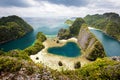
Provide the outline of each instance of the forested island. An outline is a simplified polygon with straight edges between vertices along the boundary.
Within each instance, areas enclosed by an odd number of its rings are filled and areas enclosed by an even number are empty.
[[[66,21],[71,24],[68,28],[69,29],[60,29],[58,33],[57,38],[50,40],[41,32],[40,32],[36,35],[36,39],[33,45],[23,50],[19,50],[19,49],[8,51],[9,52],[0,51],[0,79],[8,79],[12,80],[17,79],[15,80],[22,79],[27,80],[31,79],[36,80],[82,80],[94,80],[98,79],[103,80],[109,79],[110,80],[119,80],[120,78],[120,62],[119,57],[107,57],[104,49],[103,46],[93,33],[92,34],[88,28],[88,26],[89,26],[97,28],[103,31],[107,34],[119,40],[120,38],[119,33],[120,35],[119,26],[119,15],[118,15],[114,13],[106,13],[102,15],[95,15],[91,16],[89,15],[84,18],[76,18],[75,21]],[[49,57],[53,59],[57,62],[56,64],[59,69],[59,70],[52,69],[52,68],[47,66],[44,62],[35,63],[30,57],[30,55],[35,55],[39,52],[43,50],[43,52],[47,52],[46,49],[50,47],[45,47],[47,46],[44,43],[48,41],[49,46],[51,46],[55,44],[58,45],[62,45],[61,40],[65,40],[69,41],[69,39],[73,38],[73,37],[77,39],[76,45],[77,43],[81,50],[80,61],[78,57],[73,58],[75,59],[74,63],[68,62],[72,64],[74,69],[64,69],[64,65],[65,65],[62,61],[55,59],[54,58],[54,55],[47,55],[47,59]],[[7,42],[7,41],[16,39],[21,37],[33,30],[31,26],[25,22],[20,18],[16,16],[9,16],[8,18],[4,17],[0,19],[0,35],[1,39],[0,42],[3,43]],[[34,60],[38,61],[40,60],[39,56],[34,58],[36,59]],[[84,60],[87,61],[86,64],[83,64]],[[63,56],[63,60],[68,58]],[[46,55],[46,54],[43,53],[41,54]],[[3,40],[2,38],[1,36],[3,36]],[[83,62],[81,61],[83,58]],[[59,58],[59,56],[56,57]],[[48,61],[46,62],[51,62],[49,61]]]
[[[21,18],[15,15],[11,16],[5,17],[0,18],[0,44],[5,43],[9,41],[17,39],[24,36],[25,35],[30,32],[33,31],[33,28]]]
[[[119,14],[115,13],[105,13],[102,15],[98,14],[92,15],[88,15],[84,17],[84,19],[89,26],[96,28],[101,30],[108,35],[118,40],[120,40],[120,18]]]

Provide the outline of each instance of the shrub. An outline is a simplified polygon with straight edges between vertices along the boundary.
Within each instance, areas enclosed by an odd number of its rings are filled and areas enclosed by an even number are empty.
[[[62,62],[60,60],[58,63],[59,66],[63,66]]]
[[[77,61],[74,65],[74,68],[77,69],[81,67],[81,64],[79,60],[78,63]]]

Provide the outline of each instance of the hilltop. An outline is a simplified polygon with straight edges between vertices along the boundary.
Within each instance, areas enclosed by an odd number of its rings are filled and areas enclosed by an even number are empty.
[[[26,22],[21,18],[15,15],[11,16],[5,17],[0,18],[0,44],[5,43],[12,40],[17,39],[24,36],[25,35],[30,32],[33,31],[33,28]]]

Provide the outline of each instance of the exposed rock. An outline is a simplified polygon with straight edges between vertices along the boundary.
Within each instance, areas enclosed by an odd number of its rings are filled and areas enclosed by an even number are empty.
[[[86,58],[90,60],[94,60],[98,57],[104,57],[105,55],[104,49],[102,45],[98,39],[90,32],[86,24],[83,24],[80,30],[78,38],[78,42],[81,48],[82,52],[86,54]]]
[[[120,56],[114,56],[110,57],[111,59],[116,61],[120,61]]]

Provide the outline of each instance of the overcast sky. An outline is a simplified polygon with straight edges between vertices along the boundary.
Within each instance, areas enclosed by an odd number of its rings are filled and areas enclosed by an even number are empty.
[[[115,12],[119,14],[120,14],[120,0],[0,0],[0,16],[17,15],[23,17],[58,17],[63,16],[70,17],[74,17],[78,16],[83,17],[88,14],[94,14],[98,13],[101,14],[107,12]]]

